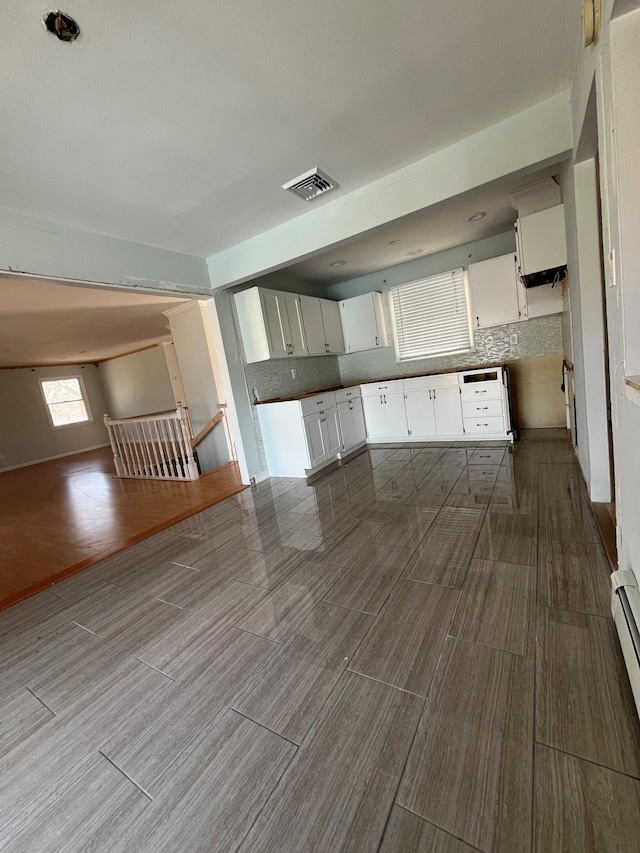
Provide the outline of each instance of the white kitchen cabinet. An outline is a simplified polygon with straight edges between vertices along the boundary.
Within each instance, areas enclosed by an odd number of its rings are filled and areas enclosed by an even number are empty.
[[[524,318],[523,310],[526,303],[524,288],[517,275],[516,259],[514,254],[508,254],[469,265],[468,270],[473,310],[472,314],[475,328],[483,328],[516,322]]]
[[[323,426],[323,414],[319,411],[304,417],[304,427],[309,455],[309,468],[314,468],[321,464],[326,458],[326,453],[324,435],[325,430]]]
[[[295,294],[256,288],[252,288],[235,294],[236,308],[247,362],[251,363],[271,359],[295,356],[299,357],[308,355],[305,337],[299,296]]]
[[[542,285],[526,289],[526,294],[529,318],[544,316],[564,312],[563,285],[560,283],[554,285],[550,284]]]
[[[304,477],[337,458],[342,451],[342,444],[335,393],[328,392],[321,395],[307,397],[303,399],[264,404],[257,406],[264,447],[269,473],[273,476]]]
[[[407,392],[405,402],[408,432],[411,437],[428,439],[436,434],[436,426],[434,406],[432,398],[432,391],[426,389]]]
[[[463,434],[463,420],[460,391],[459,387],[443,387],[433,389],[433,399],[436,429],[436,436],[456,436]]]
[[[322,299],[320,301],[321,305],[322,319],[327,346],[329,354],[339,354],[345,352],[345,347],[341,321],[339,303],[334,301]]]
[[[258,294],[261,308],[261,317],[266,335],[266,358],[274,358],[285,357],[289,355],[288,326],[284,305],[277,294],[266,291]],[[261,331],[257,327],[260,318],[256,317],[253,323],[254,327],[251,331],[255,333]],[[262,360],[262,358],[251,358],[247,351],[247,362]],[[247,350],[247,342],[243,333],[243,340]],[[238,301],[236,296],[236,304]]]
[[[300,301],[308,352],[309,355],[322,355],[326,354],[326,343],[320,299],[313,297],[302,295]]]
[[[338,402],[337,408],[342,442],[341,454],[345,455],[365,443],[366,439],[366,430],[362,402],[360,396],[345,399],[340,403],[340,392],[336,392],[336,398]]]
[[[408,435],[407,420],[405,407],[404,392],[392,392],[373,395],[363,395],[362,400],[367,433],[368,437],[374,439],[401,439]]]
[[[302,295],[300,299],[300,304],[308,354],[315,355],[335,354],[344,353],[344,344],[338,302]]]
[[[300,297],[295,294],[284,293],[280,295],[280,302],[284,304],[286,318],[289,334],[289,355],[296,357],[304,356],[308,354],[306,346],[300,303]]]
[[[339,306],[345,349],[347,353],[377,348],[381,346],[387,346],[387,339],[382,300],[382,295],[378,292],[372,292],[341,301]]]

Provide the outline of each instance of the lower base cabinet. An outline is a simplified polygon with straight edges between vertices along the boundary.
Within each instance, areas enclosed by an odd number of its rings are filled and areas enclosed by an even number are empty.
[[[503,368],[484,369],[390,381],[343,389],[296,400],[262,404],[257,407],[269,475],[276,477],[306,477],[368,442],[454,441],[472,438],[479,440],[514,440],[511,428],[508,389]]]
[[[338,404],[337,409],[342,441],[341,454],[345,455],[354,449],[362,445],[366,440],[366,429],[362,401],[359,397],[352,400],[348,400]]]

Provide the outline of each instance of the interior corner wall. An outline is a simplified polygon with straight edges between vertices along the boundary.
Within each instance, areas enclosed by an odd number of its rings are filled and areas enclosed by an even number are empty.
[[[99,364],[99,374],[102,384],[107,413],[114,419],[135,417],[175,409],[174,396],[163,347],[159,345],[148,349],[104,361]]]
[[[169,322],[186,397],[190,420],[194,434],[203,429],[219,410],[220,397],[216,382],[212,360],[215,356],[211,353],[204,323],[203,310],[199,302],[194,301],[183,307],[166,312]],[[231,457],[227,443],[224,424],[220,424],[213,429],[196,448],[202,473],[206,473],[230,461]]]
[[[109,441],[103,419],[105,404],[97,366],[89,365],[64,365],[42,368],[0,369],[0,452],[6,457],[0,460],[0,471],[107,445]],[[56,429],[51,427],[38,379],[63,377],[82,375],[93,422]]]
[[[572,118],[574,141],[574,160],[593,86],[595,81],[602,209],[602,228],[610,369],[610,378],[616,494],[617,544],[619,569],[632,570],[640,583],[640,527],[638,523],[638,494],[640,490],[640,453],[637,448],[640,431],[640,407],[627,397],[625,375],[631,365],[626,358],[625,331],[632,328],[637,341],[637,312],[630,311],[629,290],[639,287],[640,275],[637,229],[638,219],[628,192],[635,186],[640,174],[637,159],[630,163],[629,154],[637,151],[637,141],[640,136],[640,69],[637,60],[640,37],[640,9],[610,21],[615,0],[604,0],[601,32],[598,42],[591,47],[579,51],[572,93]],[[581,356],[576,352],[576,364]]]

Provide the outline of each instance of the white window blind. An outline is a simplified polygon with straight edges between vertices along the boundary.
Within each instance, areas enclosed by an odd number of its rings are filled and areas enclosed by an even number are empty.
[[[467,351],[473,348],[473,333],[470,319],[465,271],[462,268],[394,287],[391,291],[397,357],[400,361]]]

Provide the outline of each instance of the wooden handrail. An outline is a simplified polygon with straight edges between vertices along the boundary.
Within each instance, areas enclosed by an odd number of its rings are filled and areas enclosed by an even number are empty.
[[[196,447],[209,433],[224,417],[224,411],[221,410],[211,419],[195,437],[191,439],[191,445],[192,449]]]

